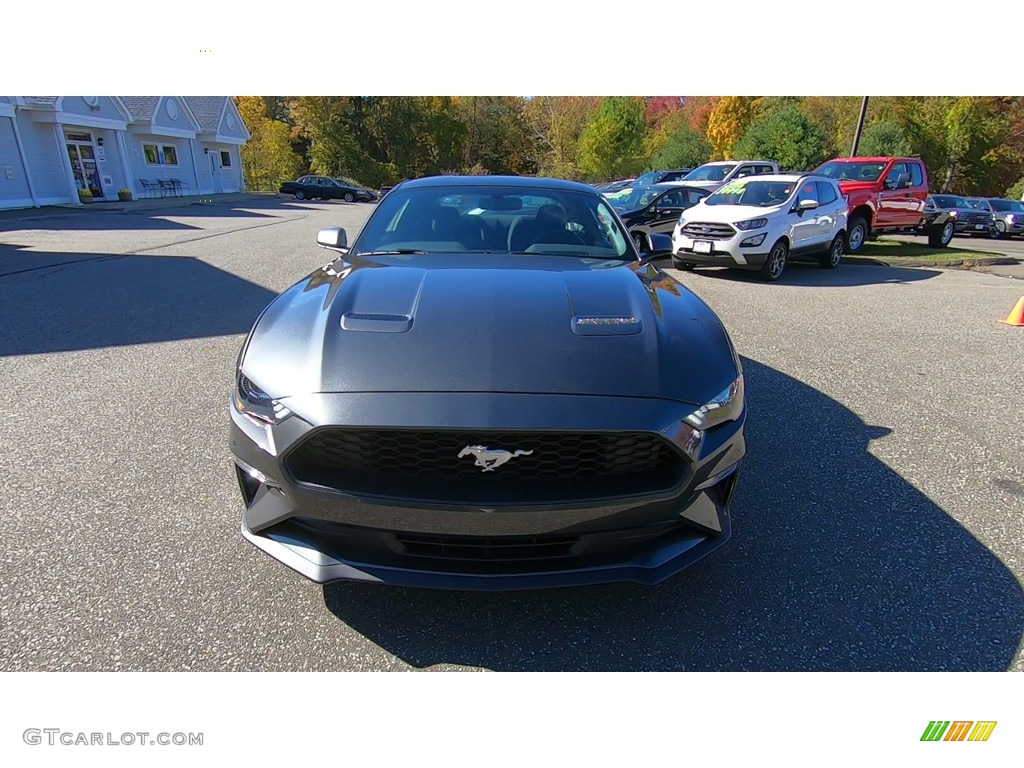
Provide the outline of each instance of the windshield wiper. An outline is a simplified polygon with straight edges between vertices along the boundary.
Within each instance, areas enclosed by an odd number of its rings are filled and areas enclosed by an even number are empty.
[[[394,250],[359,251],[356,255],[363,256],[388,255],[400,255],[423,254],[427,254],[430,252],[420,249],[398,249]]]

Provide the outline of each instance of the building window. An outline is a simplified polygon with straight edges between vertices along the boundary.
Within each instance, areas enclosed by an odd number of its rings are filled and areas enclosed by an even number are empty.
[[[220,154],[221,159],[221,163],[223,167],[231,167],[231,157],[229,151],[221,151]]]
[[[168,145],[160,146],[153,144],[143,144],[143,149],[145,160],[147,165],[165,165],[176,166],[178,163],[176,150],[176,146]]]

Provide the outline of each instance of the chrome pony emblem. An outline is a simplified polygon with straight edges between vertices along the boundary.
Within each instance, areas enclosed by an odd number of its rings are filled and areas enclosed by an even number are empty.
[[[517,450],[513,452],[502,450],[491,450],[483,445],[465,446],[458,455],[458,459],[471,455],[475,457],[475,466],[481,467],[483,472],[493,471],[497,467],[506,463],[513,458],[526,455],[531,455],[534,451]]]

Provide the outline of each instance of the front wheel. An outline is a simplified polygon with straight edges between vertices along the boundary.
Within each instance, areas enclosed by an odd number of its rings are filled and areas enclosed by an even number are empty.
[[[788,246],[784,241],[780,240],[773,247],[769,255],[762,266],[760,272],[762,279],[771,282],[777,281],[782,275],[785,269],[788,253]]]
[[[294,193],[297,200],[304,200],[306,199],[306,195],[304,191],[303,190],[299,190]]]
[[[851,221],[845,244],[847,253],[855,254],[861,251],[869,234],[867,220],[860,216],[857,216]]]
[[[350,203],[354,201],[354,196],[351,192],[347,192],[344,196],[345,201]]]
[[[952,240],[955,233],[955,226],[953,221],[947,221],[943,224],[939,225],[935,225],[929,229],[928,238],[928,243],[930,247],[937,248],[945,248]]]
[[[819,266],[822,268],[833,269],[837,267],[841,261],[844,250],[843,234],[839,234],[834,239],[831,244],[827,253],[822,255],[819,259]]]
[[[1001,221],[996,221],[992,236],[997,239],[1004,239],[1006,236],[1006,230],[1007,228],[1005,222]]]

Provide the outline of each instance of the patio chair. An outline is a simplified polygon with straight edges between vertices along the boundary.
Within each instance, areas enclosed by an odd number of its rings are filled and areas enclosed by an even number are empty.
[[[177,178],[173,178],[168,181],[174,186],[176,193],[187,195],[191,195],[190,186],[185,182]]]
[[[178,196],[178,190],[172,181],[168,180],[157,180],[161,190],[161,196]]]
[[[161,185],[156,181],[151,181],[144,179],[138,179],[143,189],[143,195],[147,197],[155,197],[158,192],[163,196],[165,195]]]

